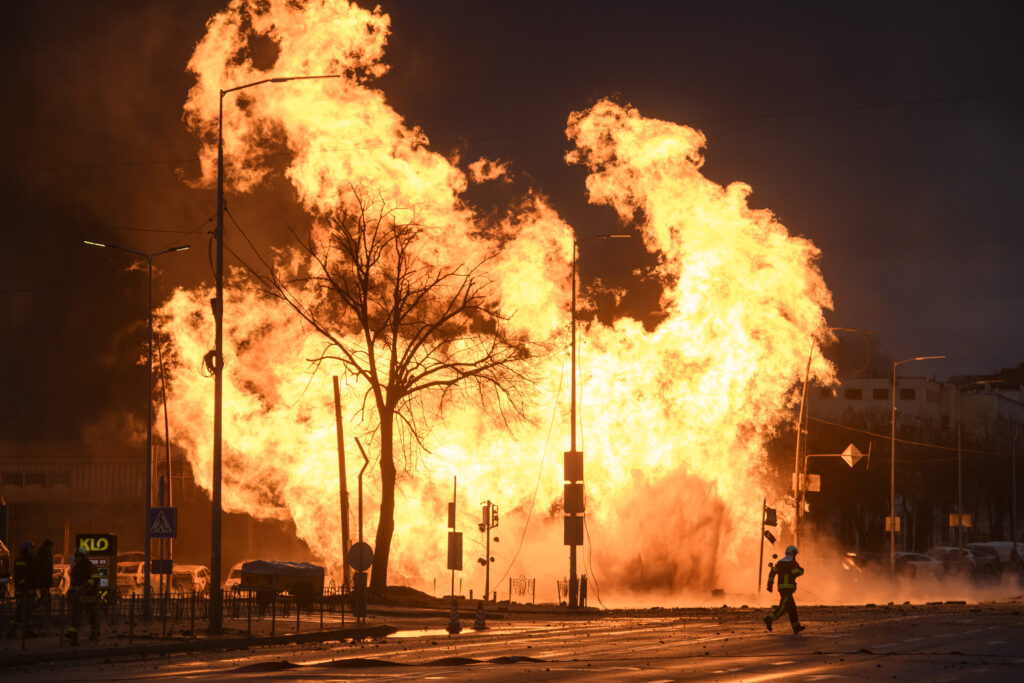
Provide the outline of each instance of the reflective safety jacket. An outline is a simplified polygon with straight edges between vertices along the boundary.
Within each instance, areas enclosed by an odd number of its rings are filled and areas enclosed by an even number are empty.
[[[13,565],[13,580],[15,587],[15,595],[18,596],[29,592],[33,589],[33,585],[31,571],[31,558],[22,553],[16,559]]]
[[[87,559],[73,563],[70,572],[70,581],[69,592],[82,596],[91,596],[97,594],[100,584],[100,577],[97,569],[93,563]]]
[[[772,567],[771,572],[771,576],[777,577],[779,591],[788,591],[795,592],[796,588],[796,578],[802,575],[804,571],[793,557],[786,556]]]

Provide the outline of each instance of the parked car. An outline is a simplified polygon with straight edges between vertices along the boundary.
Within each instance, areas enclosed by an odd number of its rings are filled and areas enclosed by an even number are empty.
[[[896,552],[895,557],[896,572],[902,575],[917,578],[940,578],[946,574],[943,562],[923,554],[910,552]]]
[[[238,591],[242,576],[242,566],[249,562],[253,562],[256,560],[244,560],[233,565],[223,585],[224,590]]]
[[[202,565],[177,565],[173,567],[173,573],[171,579],[171,592],[204,592],[209,590],[211,575],[209,569]]]
[[[122,595],[127,595],[140,591],[141,583],[137,577],[141,575],[142,561],[118,561],[116,580],[118,593]]]
[[[209,589],[210,581],[210,573],[208,568],[202,565],[174,564],[172,568],[172,573],[169,577],[164,575],[163,590],[168,590],[167,582],[170,581],[169,591],[174,592],[203,592]],[[140,562],[134,576],[139,591],[144,584],[144,564]],[[156,592],[161,588],[161,575],[150,573],[150,580],[151,591]]]
[[[1011,564],[1011,552],[1014,545],[1011,541],[989,541],[991,542],[972,543],[967,545],[974,550],[976,546],[982,548],[987,548],[995,551],[999,558],[1002,567],[1005,569]],[[1016,545],[1018,556],[1024,560],[1024,543],[1018,542]]]
[[[956,547],[944,546],[937,546],[926,551],[925,555],[942,563],[944,567],[944,575],[949,576],[971,577],[977,570],[977,566],[972,552],[966,549],[962,550]]]
[[[1002,574],[1002,564],[998,552],[993,548],[980,544],[966,544],[965,549],[971,552],[974,557],[976,565],[976,571],[978,578],[992,580],[998,580]]]

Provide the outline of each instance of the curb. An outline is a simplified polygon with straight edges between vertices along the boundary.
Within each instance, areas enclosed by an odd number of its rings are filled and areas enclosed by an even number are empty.
[[[398,631],[395,627],[388,625],[375,625],[267,636],[246,636],[227,638],[208,638],[179,642],[111,647],[93,647],[80,649],[69,646],[61,649],[19,653],[15,655],[0,656],[0,668],[33,664],[155,654],[173,654],[217,650],[238,650],[252,647],[338,640],[383,637]]]

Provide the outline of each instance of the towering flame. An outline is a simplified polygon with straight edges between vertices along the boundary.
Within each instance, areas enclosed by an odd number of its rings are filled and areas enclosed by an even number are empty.
[[[657,257],[663,319],[652,331],[630,317],[605,325],[596,321],[581,331],[580,390],[582,449],[586,453],[587,531],[582,567],[605,592],[747,590],[752,582],[749,549],[756,548],[758,509],[766,488],[764,442],[792,412],[794,382],[800,377],[810,341],[822,333],[830,296],[815,263],[818,251],[809,241],[791,236],[769,211],[748,207],[749,186],[739,182],[723,188],[701,175],[705,138],[695,129],[643,117],[636,109],[605,100],[568,118],[569,162],[587,166],[589,201],[610,206],[641,235],[645,248]],[[462,197],[469,182],[491,182],[510,173],[507,164],[478,159],[466,174],[455,161],[431,151],[424,131],[406,126],[371,80],[387,70],[382,61],[389,26],[388,15],[336,0],[234,2],[211,20],[188,66],[198,79],[185,106],[185,120],[202,142],[203,184],[214,180],[219,90],[277,76],[340,73],[340,79],[267,84],[239,92],[223,111],[228,187],[235,192],[251,191],[266,177],[265,152],[286,146],[292,156],[286,174],[314,223],[364,189],[414,212],[431,229],[428,256],[440,264],[482,262],[515,331],[568,346],[569,286],[574,231],[533,191],[508,210],[499,225],[489,225]],[[508,427],[472,403],[447,404],[428,435],[426,450],[405,442],[389,580],[425,587],[445,574],[445,507],[454,474],[459,479],[459,528],[466,532],[467,578],[474,583],[479,502],[489,498],[501,506],[501,543],[492,547],[497,574],[534,576],[543,588],[566,574],[566,552],[561,543],[562,450],[568,449],[568,379],[565,353],[542,359],[544,381],[534,390],[530,419]],[[261,518],[292,519],[300,536],[337,573],[343,558],[331,375],[340,369],[323,365],[315,373],[308,360],[319,355],[324,342],[291,312],[234,273],[226,297],[224,507]],[[173,344],[175,414],[171,431],[186,448],[198,482],[209,489],[211,466],[212,383],[195,369],[213,337],[208,290],[178,290],[161,309],[162,328]],[[343,376],[343,428],[374,450],[374,416],[362,405],[366,386]],[[253,64],[252,45],[272,44],[277,58],[264,69]],[[371,483],[367,491],[367,537],[372,537],[378,492]],[[304,256],[291,245],[281,245],[280,260],[294,263]],[[831,378],[831,368],[819,360],[811,370],[824,382]]]

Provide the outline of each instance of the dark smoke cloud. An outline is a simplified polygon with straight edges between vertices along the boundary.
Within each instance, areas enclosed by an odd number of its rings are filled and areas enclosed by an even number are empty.
[[[754,187],[753,203],[773,209],[792,232],[810,237],[822,250],[822,273],[835,294],[834,324],[871,328],[894,356],[946,353],[942,374],[985,371],[1021,362],[1024,270],[1019,267],[1017,197],[1022,181],[1022,61],[1017,32],[1024,9],[1019,3],[860,3],[856,9],[821,3],[635,3],[628,8],[591,2],[523,3],[507,10],[488,3],[383,1],[393,23],[386,60],[393,69],[379,82],[398,111],[423,128],[439,150],[507,160],[551,198],[554,206],[583,235],[616,230],[612,212],[585,204],[582,168],[563,164],[565,118],[614,92],[650,116],[696,125],[709,137],[707,174],[717,182],[746,181]],[[6,8],[3,91],[2,231],[0,264],[0,380],[4,393],[0,438],[75,437],[106,412],[141,412],[145,380],[138,329],[145,312],[145,280],[124,254],[81,246],[81,238],[97,238],[152,252],[180,238],[194,245],[188,254],[163,257],[155,284],[157,302],[175,286],[212,282],[207,250],[214,195],[181,182],[197,175],[196,144],[180,118],[191,79],[184,68],[208,18],[226,3],[209,1],[83,2],[65,0]],[[250,196],[228,198],[232,214],[263,251],[306,221],[279,172]],[[638,284],[616,253],[599,250],[580,262],[584,280],[600,275],[611,287]],[[626,309],[641,317],[655,308],[656,294],[642,288],[625,298]],[[244,256],[246,247],[229,221],[229,244]],[[139,230],[189,230],[203,225],[194,235]]]

